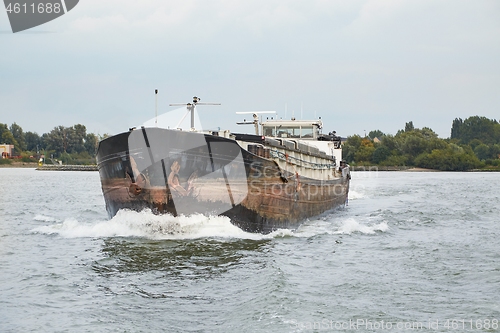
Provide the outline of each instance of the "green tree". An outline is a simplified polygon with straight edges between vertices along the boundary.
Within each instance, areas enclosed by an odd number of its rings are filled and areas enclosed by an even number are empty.
[[[459,140],[460,143],[467,144],[476,139],[480,140],[483,143],[488,145],[493,144],[500,143],[500,124],[496,120],[492,120],[485,117],[473,116],[462,121],[459,117],[452,122],[451,138]]]
[[[84,151],[85,151],[86,128],[84,125],[78,124],[70,128],[67,128],[68,138],[69,142],[68,143],[68,152],[73,153],[80,153]]]
[[[384,133],[382,131],[378,130],[374,130],[369,132],[368,137],[373,140],[373,139],[377,138],[381,139],[384,135]]]
[[[490,147],[484,144],[479,144],[481,145],[476,146],[474,150],[474,154],[476,155],[479,160],[484,160],[492,158],[495,158],[494,154],[491,153],[490,148]]]
[[[418,156],[415,160],[415,165],[420,167],[440,170],[445,171],[464,171],[479,167],[481,163],[471,150],[468,151],[460,147],[450,144],[448,148],[444,149],[436,149],[429,153],[424,153]]]
[[[412,121],[411,121],[405,124],[405,130],[403,131],[408,132],[409,132],[414,130],[414,126]]]
[[[18,144],[11,132],[8,129],[7,131],[3,131],[3,133],[0,141],[1,141],[6,144],[14,145],[14,148],[15,150],[17,145],[18,147]]]
[[[379,164],[381,163],[388,158],[391,154],[391,152],[387,146],[381,145],[376,148],[375,149],[374,151],[371,159],[374,163]]]
[[[88,133],[85,138],[85,142],[84,147],[85,145],[85,151],[91,156],[96,156],[97,152],[98,142],[99,142],[98,138],[95,134],[91,133]]]
[[[402,142],[402,149],[404,154],[415,157],[426,150],[426,141],[420,136],[415,134],[411,134],[405,136]]]
[[[448,147],[448,143],[444,140],[436,137],[427,141],[426,146],[426,152],[430,152],[435,149],[446,149],[444,148]]]
[[[44,142],[48,150],[52,150],[58,156],[67,151],[68,147],[68,130],[63,126],[58,126],[44,136]]]
[[[483,144],[483,142],[482,142],[478,139],[474,139],[470,141],[468,145],[473,149],[471,150],[475,150],[476,147]]]
[[[461,136],[462,138],[462,134],[461,130],[463,125],[463,120],[460,118],[455,118],[452,123],[451,134],[451,139],[456,139],[460,140]]]
[[[31,132],[29,132],[29,131],[25,133],[26,146],[26,150],[34,152],[38,152],[44,148],[42,144],[42,142],[41,138],[37,133]]]
[[[363,138],[360,143],[360,146],[354,155],[354,158],[356,162],[365,163],[370,163],[374,152],[375,150],[374,143],[370,140],[366,138]]]
[[[458,118],[454,120],[452,130],[454,139],[440,139],[432,129],[427,127],[415,128],[412,121],[405,124],[405,130],[399,130],[395,136],[387,135],[382,136],[380,143],[375,143],[371,140],[357,136],[349,137],[344,146],[344,157],[348,162],[361,163],[374,163],[379,165],[396,166],[416,166],[433,169],[458,171],[467,170],[480,167],[486,164],[494,166],[500,163],[500,142],[493,144],[481,141],[489,138],[491,143],[497,132],[497,128],[500,134],[500,125],[483,117],[471,117],[464,121]],[[485,128],[489,135],[483,136],[470,134],[475,132],[479,128]],[[469,145],[462,141],[468,134],[471,139]],[[370,132],[369,137],[374,137],[379,134],[378,130]]]
[[[1,124],[0,122],[0,143],[14,145],[15,150],[17,147],[19,145],[14,136],[6,124]]]
[[[429,150],[428,147],[429,140],[427,140],[423,137],[422,133],[417,130],[414,130],[406,132],[400,132],[395,136],[395,140],[397,144],[397,153],[406,156],[408,165],[412,165],[414,158],[420,154]]]
[[[500,143],[498,144],[497,144],[490,146],[490,151],[493,159],[500,159]]]
[[[387,147],[391,152],[392,154],[396,154],[397,151],[399,147],[399,144],[394,136],[390,135],[386,135],[382,138],[381,143],[382,145]]]
[[[26,150],[26,145],[25,136],[23,130],[19,125],[14,122],[10,127],[10,131],[12,134],[17,143],[17,146],[15,146],[15,149],[18,154]]]
[[[437,132],[436,134],[432,129],[427,127],[423,127],[422,129],[416,129],[422,136],[423,138],[427,139],[431,139],[438,138]]]
[[[373,146],[362,146],[354,153],[354,158],[357,163],[370,163],[375,149]]]
[[[355,161],[355,156],[354,156],[356,152],[360,148],[362,139],[359,135],[352,135],[354,136],[349,136],[346,141],[343,145],[343,152],[342,150],[343,158],[349,163],[351,163]]]
[[[408,164],[408,159],[406,156],[402,155],[390,155],[385,161],[381,162],[381,165],[390,166],[407,166]]]
[[[7,124],[0,123],[0,140],[4,140],[1,138],[3,138],[3,134],[6,132],[10,132],[8,127]],[[0,143],[7,143],[3,141],[1,142]]]

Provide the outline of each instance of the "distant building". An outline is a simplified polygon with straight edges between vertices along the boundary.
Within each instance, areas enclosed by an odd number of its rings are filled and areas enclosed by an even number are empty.
[[[373,140],[374,143],[379,143],[382,141],[377,137],[376,136]]]
[[[12,152],[14,148],[14,145],[5,144],[1,144],[0,147],[0,151],[1,157],[2,159],[7,158],[9,158],[11,155],[12,157]]]

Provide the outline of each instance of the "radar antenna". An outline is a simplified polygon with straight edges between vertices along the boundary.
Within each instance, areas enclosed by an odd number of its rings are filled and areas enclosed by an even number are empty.
[[[177,127],[181,126],[180,125],[187,115],[187,114],[191,113],[191,130],[194,131],[195,129],[195,110],[197,105],[221,105],[221,103],[200,103],[201,98],[194,96],[193,98],[193,102],[191,103],[177,103],[169,104],[169,106],[186,106],[187,110],[186,113],[180,121]]]

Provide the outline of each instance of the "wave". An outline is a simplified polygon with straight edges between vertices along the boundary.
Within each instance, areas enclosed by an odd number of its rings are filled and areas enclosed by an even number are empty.
[[[374,234],[378,231],[382,232],[386,232],[389,228],[388,224],[386,222],[382,222],[377,224],[369,225],[360,224],[359,222],[352,218],[349,218],[343,222],[335,233],[336,234],[350,234],[358,232],[365,234]]]
[[[33,220],[43,222],[57,222],[57,219],[56,219],[52,217],[47,216],[39,214],[33,218]]]
[[[34,228],[32,232],[47,234],[56,234],[65,238],[98,237],[138,237],[152,239],[190,239],[214,237],[221,238],[236,238],[257,240],[288,236],[294,233],[289,230],[278,230],[266,235],[245,232],[231,223],[229,217],[219,216],[207,216],[199,214],[188,216],[181,216],[175,217],[169,214],[157,215],[147,210],[140,212],[121,210],[110,220],[91,222],[81,222],[74,218],[69,218],[60,223]],[[57,221],[48,217],[37,215],[34,219],[38,221],[49,222]]]
[[[363,193],[355,191],[351,189],[350,188],[348,196],[349,200],[353,200],[360,199],[364,198],[365,196]]]
[[[75,218],[68,218],[61,222],[54,218],[42,215],[35,215],[34,220],[42,222],[58,222],[52,224],[35,228],[32,232],[51,235],[55,234],[65,238],[90,238],[127,237],[136,237],[159,240],[159,239],[172,240],[207,238],[229,238],[258,240],[289,237],[308,237],[325,234],[351,234],[357,232],[368,234],[373,234],[377,231],[385,232],[389,228],[386,222],[372,225],[364,225],[351,218],[341,222],[340,226],[336,222],[337,218],[333,215],[306,222],[296,230],[280,229],[266,235],[246,232],[232,224],[229,218],[224,216],[207,216],[199,214],[188,216],[181,216],[175,217],[169,214],[155,215],[149,209],[139,212],[127,210],[121,210],[110,220],[104,220],[88,222],[79,221]]]
[[[335,214],[331,214],[315,220],[309,220],[303,223],[297,230],[293,231],[287,230],[288,233],[283,233],[283,236],[306,238],[322,235],[338,235],[340,234],[349,235],[357,233],[374,235],[380,232],[385,232],[389,230],[389,225],[385,221],[378,223],[371,223],[367,221],[370,224],[364,224],[359,222],[353,218],[346,218]]]

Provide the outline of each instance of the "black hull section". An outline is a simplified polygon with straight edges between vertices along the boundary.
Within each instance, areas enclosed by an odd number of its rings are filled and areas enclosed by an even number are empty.
[[[349,182],[348,177],[335,177],[327,181],[315,180],[281,168],[272,159],[260,157],[240,147],[237,142],[231,139],[212,135],[155,128],[145,128],[119,134],[101,141],[98,150],[97,160],[108,216],[112,217],[121,209],[129,209],[138,211],[149,209],[156,213],[169,213],[175,216],[200,213],[207,215],[224,215],[229,217],[232,223],[246,231],[268,233],[281,228],[296,229],[304,219],[318,215],[344,204],[347,197]]]

